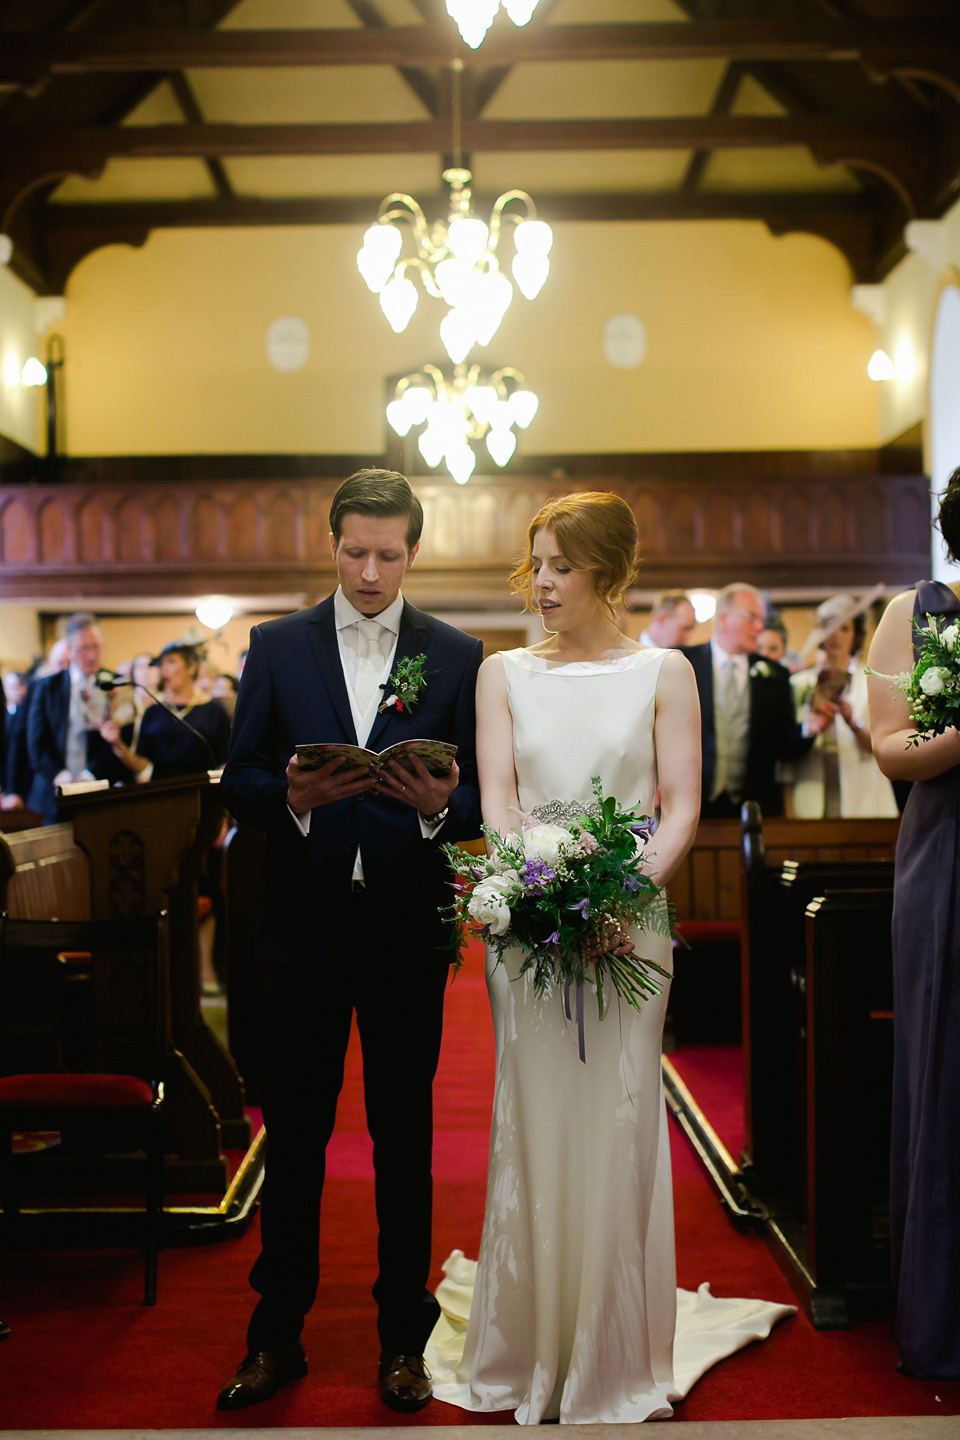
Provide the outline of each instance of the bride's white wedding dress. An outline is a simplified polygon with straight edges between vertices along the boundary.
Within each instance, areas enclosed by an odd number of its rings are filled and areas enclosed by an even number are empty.
[[[625,1422],[664,1417],[710,1364],[768,1332],[792,1307],[713,1298],[705,1285],[698,1294],[676,1290],[671,1169],[660,1068],[660,1045],[667,995],[649,999],[639,1014],[611,992],[602,1021],[591,990],[584,1006],[586,1064],[580,1062],[576,1024],[567,1021],[558,991],[536,997],[528,975],[516,980],[521,957],[515,952],[499,967],[488,951],[487,971],[496,1039],[497,1065],[485,1220],[477,1267],[457,1250],[448,1260],[438,1296],[444,1311],[426,1352],[437,1398],[473,1411],[514,1410],[517,1422]],[[593,802],[592,776],[599,775],[605,793],[651,813],[658,784],[653,735],[656,682],[667,651],[641,650],[608,662],[557,663],[520,649],[502,654],[513,727],[519,798],[523,812],[563,823]],[[671,944],[667,938],[634,932],[637,952],[671,969]]]

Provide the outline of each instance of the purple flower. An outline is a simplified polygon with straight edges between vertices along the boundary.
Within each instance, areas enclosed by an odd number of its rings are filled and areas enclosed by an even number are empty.
[[[529,893],[543,893],[549,884],[554,880],[556,872],[539,859],[527,859],[520,872],[520,880],[525,890]]]
[[[640,888],[639,880],[631,873],[624,875],[623,884],[623,889],[628,892],[634,894],[638,892]]]
[[[589,897],[586,897],[573,904],[568,905],[568,909],[572,911],[578,911],[583,919],[588,920],[590,913],[590,904]]]
[[[555,930],[543,941],[544,946],[551,947],[555,947],[559,945],[559,932]]]
[[[630,829],[644,844],[648,843],[651,837],[651,824],[648,820],[646,823],[636,823],[631,825]]]

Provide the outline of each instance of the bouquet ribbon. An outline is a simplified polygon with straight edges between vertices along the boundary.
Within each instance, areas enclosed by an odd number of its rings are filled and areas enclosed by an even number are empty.
[[[584,986],[582,978],[577,981],[576,992],[576,1010],[578,1034],[579,1054],[580,1061],[585,1062],[584,1007]],[[568,974],[565,979],[564,990],[564,1008],[566,1019],[571,1020],[570,993],[571,979]]]

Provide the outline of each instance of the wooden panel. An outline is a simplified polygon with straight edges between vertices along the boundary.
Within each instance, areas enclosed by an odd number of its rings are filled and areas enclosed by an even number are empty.
[[[718,586],[740,578],[763,587],[853,589],[883,581],[894,589],[930,571],[928,484],[922,476],[826,474],[809,456],[807,474],[758,477],[755,469],[704,463],[703,475],[624,477],[621,473],[517,475],[476,475],[462,488],[441,475],[414,479],[426,516],[423,549],[404,589],[415,602],[464,608],[501,607],[507,599],[506,578],[524,544],[530,519],[547,500],[589,488],[621,492],[636,514],[643,544],[643,588]],[[321,594],[331,587],[334,572],[327,544],[329,504],[340,479],[324,476],[251,480],[217,476],[214,480],[133,479],[109,469],[109,479],[9,487],[0,525],[4,564],[0,576],[0,599],[32,595],[74,597],[94,568],[99,593],[134,597],[171,590]],[[90,474],[98,475],[105,462],[91,463]]]

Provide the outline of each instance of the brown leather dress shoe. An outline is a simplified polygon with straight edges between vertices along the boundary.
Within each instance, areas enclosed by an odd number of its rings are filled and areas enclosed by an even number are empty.
[[[432,1398],[431,1378],[425,1366],[423,1357],[400,1354],[382,1359],[379,1368],[379,1388],[381,1400],[392,1409],[402,1412],[412,1412],[423,1408]]]
[[[236,1376],[218,1395],[217,1408],[221,1410],[241,1409],[271,1398],[279,1387],[306,1374],[307,1364],[302,1342],[298,1341],[282,1350],[264,1351],[247,1355],[238,1369]]]

